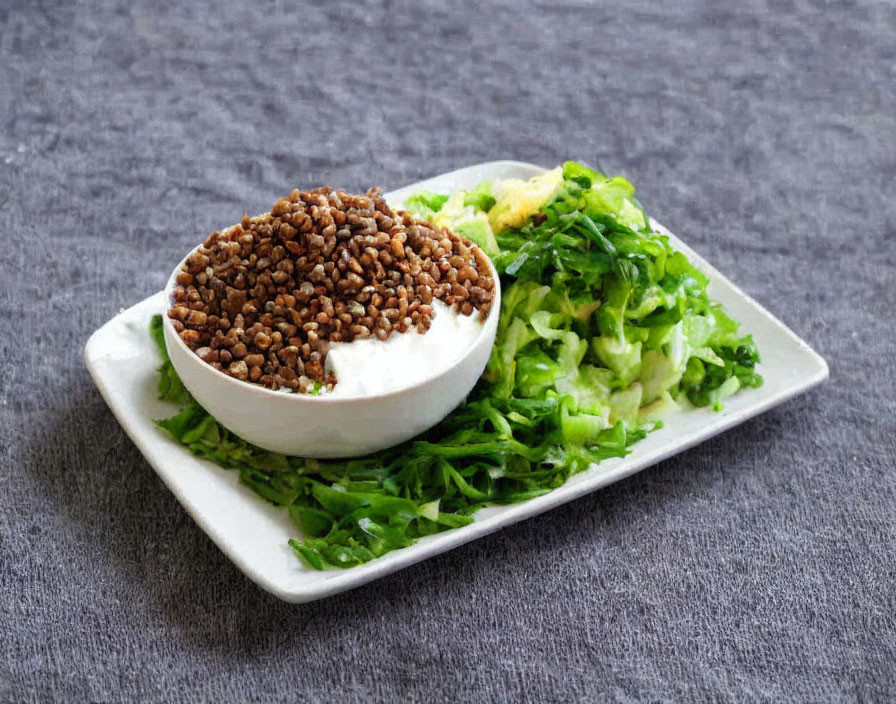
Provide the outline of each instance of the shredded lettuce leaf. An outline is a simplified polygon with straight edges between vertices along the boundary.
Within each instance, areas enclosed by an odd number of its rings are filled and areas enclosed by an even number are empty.
[[[479,209],[480,204],[492,205],[495,201],[489,194],[490,184],[483,183],[473,191],[456,190],[429,218],[431,224],[436,228],[447,227],[479,245],[488,256],[493,257],[500,251],[486,213]]]
[[[427,191],[421,191],[409,197],[404,204],[405,209],[419,218],[428,219],[438,212],[449,198],[448,194],[439,194]]]
[[[330,461],[281,456],[250,445],[220,425],[188,395],[168,360],[158,315],[150,326],[163,360],[158,390],[160,398],[185,405],[179,413],[157,424],[196,455],[240,472],[240,480],[270,502],[286,508],[302,537],[289,542],[303,562],[316,569],[354,566],[410,544],[424,536],[468,524],[483,506],[523,501],[560,487],[570,476],[606,458],[625,456],[630,445],[661,425],[664,416],[687,405],[721,408],[722,401],[742,388],[760,385],[759,355],[751,337],[739,335],[737,323],[706,295],[707,278],[671,247],[666,236],[653,231],[630,183],[621,177],[609,178],[582,164],[569,162],[530,181],[509,180],[449,194],[417,193],[405,202],[406,209],[438,226],[449,226],[480,244],[492,258],[502,277],[503,296],[496,342],[484,374],[465,403],[430,431],[407,443],[364,458]]]

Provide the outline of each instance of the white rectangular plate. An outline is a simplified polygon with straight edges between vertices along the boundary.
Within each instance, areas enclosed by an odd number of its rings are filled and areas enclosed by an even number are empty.
[[[829,375],[826,363],[808,345],[669,232],[671,243],[710,278],[709,296],[721,302],[746,333],[752,333],[762,356],[763,387],[747,389],[726,400],[723,412],[695,408],[667,418],[664,427],[633,446],[630,456],[600,462],[550,493],[515,505],[486,508],[478,513],[471,525],[424,538],[412,546],[388,554],[364,565],[343,570],[317,571],[303,565],[286,542],[299,534],[284,510],[272,506],[238,481],[238,473],[196,458],[154,426],[153,420],[173,415],[177,408],[156,398],[158,356],[147,330],[150,318],[164,309],[162,292],[119,314],[92,335],[85,348],[86,364],[106,402],[144,456],[196,522],[248,577],[272,594],[288,602],[308,602],[353,588],[589,493],[661,461],[773,407],[823,381]],[[423,189],[447,192],[457,188],[470,188],[484,180],[530,177],[544,171],[539,166],[511,161],[495,161],[458,170],[404,188],[385,196],[393,204],[400,204],[410,193]]]

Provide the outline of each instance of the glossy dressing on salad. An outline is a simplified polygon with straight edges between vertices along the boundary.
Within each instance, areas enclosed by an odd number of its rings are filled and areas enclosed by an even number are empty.
[[[467,316],[460,313],[435,298],[431,304],[433,308],[433,317],[430,329],[424,334],[417,333],[416,329],[403,333],[395,333],[384,341],[373,338],[355,340],[348,343],[331,343],[327,355],[327,367],[334,372],[337,380],[335,386],[323,393],[329,398],[348,398],[382,394],[400,390],[428,380],[449,368],[467,353],[480,333],[483,326],[477,313]]]

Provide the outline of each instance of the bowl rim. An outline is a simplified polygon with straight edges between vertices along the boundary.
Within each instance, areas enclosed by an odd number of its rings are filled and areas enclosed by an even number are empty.
[[[495,295],[489,313],[482,322],[482,327],[466,352],[451,364],[433,375],[404,387],[374,394],[333,397],[328,394],[316,394],[276,391],[252,382],[235,379],[205,362],[189,348],[176,331],[168,314],[173,305],[173,292],[176,285],[176,277],[187,259],[202,246],[204,241],[192,249],[180,260],[171,273],[164,289],[166,307],[162,315],[164,326],[172,337],[176,340],[175,344],[181,347],[183,351],[194,358],[204,370],[210,372],[224,382],[233,384],[235,388],[279,399],[287,399],[287,403],[306,403],[335,405],[365,401],[378,401],[387,399],[416,390],[443,378],[457,368],[478,346],[487,332],[489,323],[494,316],[500,316],[502,294],[500,278],[494,263],[489,256],[485,254],[495,283]],[[471,242],[472,246],[481,249],[477,244]],[[223,232],[231,228],[224,228]]]

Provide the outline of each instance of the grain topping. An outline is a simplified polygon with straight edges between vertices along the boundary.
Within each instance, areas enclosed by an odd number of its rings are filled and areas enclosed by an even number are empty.
[[[435,297],[462,314],[486,317],[492,305],[495,284],[486,255],[472,242],[446,229],[436,230],[428,223],[416,221],[409,213],[391,210],[376,188],[356,196],[327,187],[309,191],[294,190],[289,197],[278,200],[268,213],[255,217],[244,216],[240,224],[211,234],[186,260],[176,278],[174,302],[168,314],[182,340],[205,361],[230,376],[274,389],[284,388],[304,392],[338,382],[324,370],[328,343],[375,337],[380,340],[414,329],[424,334],[431,324]]]

